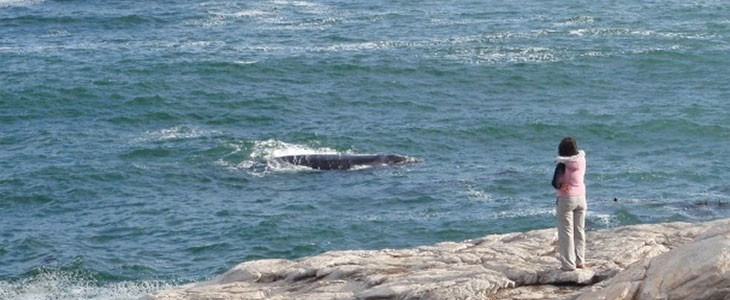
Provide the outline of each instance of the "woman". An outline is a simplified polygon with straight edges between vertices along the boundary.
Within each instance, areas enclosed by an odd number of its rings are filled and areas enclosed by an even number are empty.
[[[578,149],[576,141],[569,137],[565,137],[559,144],[555,170],[552,183],[557,193],[557,208],[559,252],[562,270],[569,271],[584,267],[585,259],[584,255],[585,249],[585,216],[587,208],[586,199],[586,191],[584,180],[586,165],[585,151]]]

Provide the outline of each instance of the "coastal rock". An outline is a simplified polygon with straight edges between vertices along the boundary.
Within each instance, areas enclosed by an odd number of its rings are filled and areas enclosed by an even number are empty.
[[[410,249],[367,251],[333,251],[296,260],[272,259],[244,262],[210,281],[186,285],[152,295],[147,299],[576,299],[723,299],[730,291],[730,220],[722,220],[698,224],[680,222],[674,223],[629,226],[587,233],[587,268],[569,272],[559,270],[555,228],[490,236],[461,242],[447,242]]]
[[[712,227],[700,235],[692,242],[679,247],[650,260],[643,261],[620,273],[609,281],[606,288],[597,291],[584,294],[578,299],[730,299],[730,228],[729,224],[725,223]]]

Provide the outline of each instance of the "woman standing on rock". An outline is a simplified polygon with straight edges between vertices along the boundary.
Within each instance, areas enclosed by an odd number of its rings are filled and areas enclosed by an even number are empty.
[[[585,259],[584,255],[585,249],[585,217],[587,208],[586,199],[586,188],[584,182],[586,163],[585,152],[578,149],[576,142],[573,138],[565,137],[559,144],[555,170],[552,183],[557,193],[557,210],[559,251],[562,270],[569,271],[584,267]]]

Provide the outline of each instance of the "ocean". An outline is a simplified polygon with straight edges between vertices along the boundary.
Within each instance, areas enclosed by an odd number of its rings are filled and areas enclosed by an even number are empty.
[[[208,279],[244,261],[268,258],[294,259],[333,250],[403,248],[555,226],[555,194],[550,184],[558,142],[565,136],[573,136],[587,153],[588,231],[632,224],[678,221],[696,222],[730,217],[730,4],[726,1],[360,1],[305,0],[181,1],[0,0],[0,299],[131,299],[180,284]],[[272,157],[304,153],[397,154],[420,158],[421,163],[340,171],[319,171],[269,163]]]

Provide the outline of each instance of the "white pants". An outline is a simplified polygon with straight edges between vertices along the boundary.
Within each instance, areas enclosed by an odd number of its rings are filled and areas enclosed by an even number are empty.
[[[557,197],[557,212],[556,212],[558,224],[557,228],[558,234],[560,260],[561,262],[561,269],[566,270],[573,270],[578,266],[584,265],[585,241],[585,218],[587,207],[585,196],[572,196],[568,197]]]

